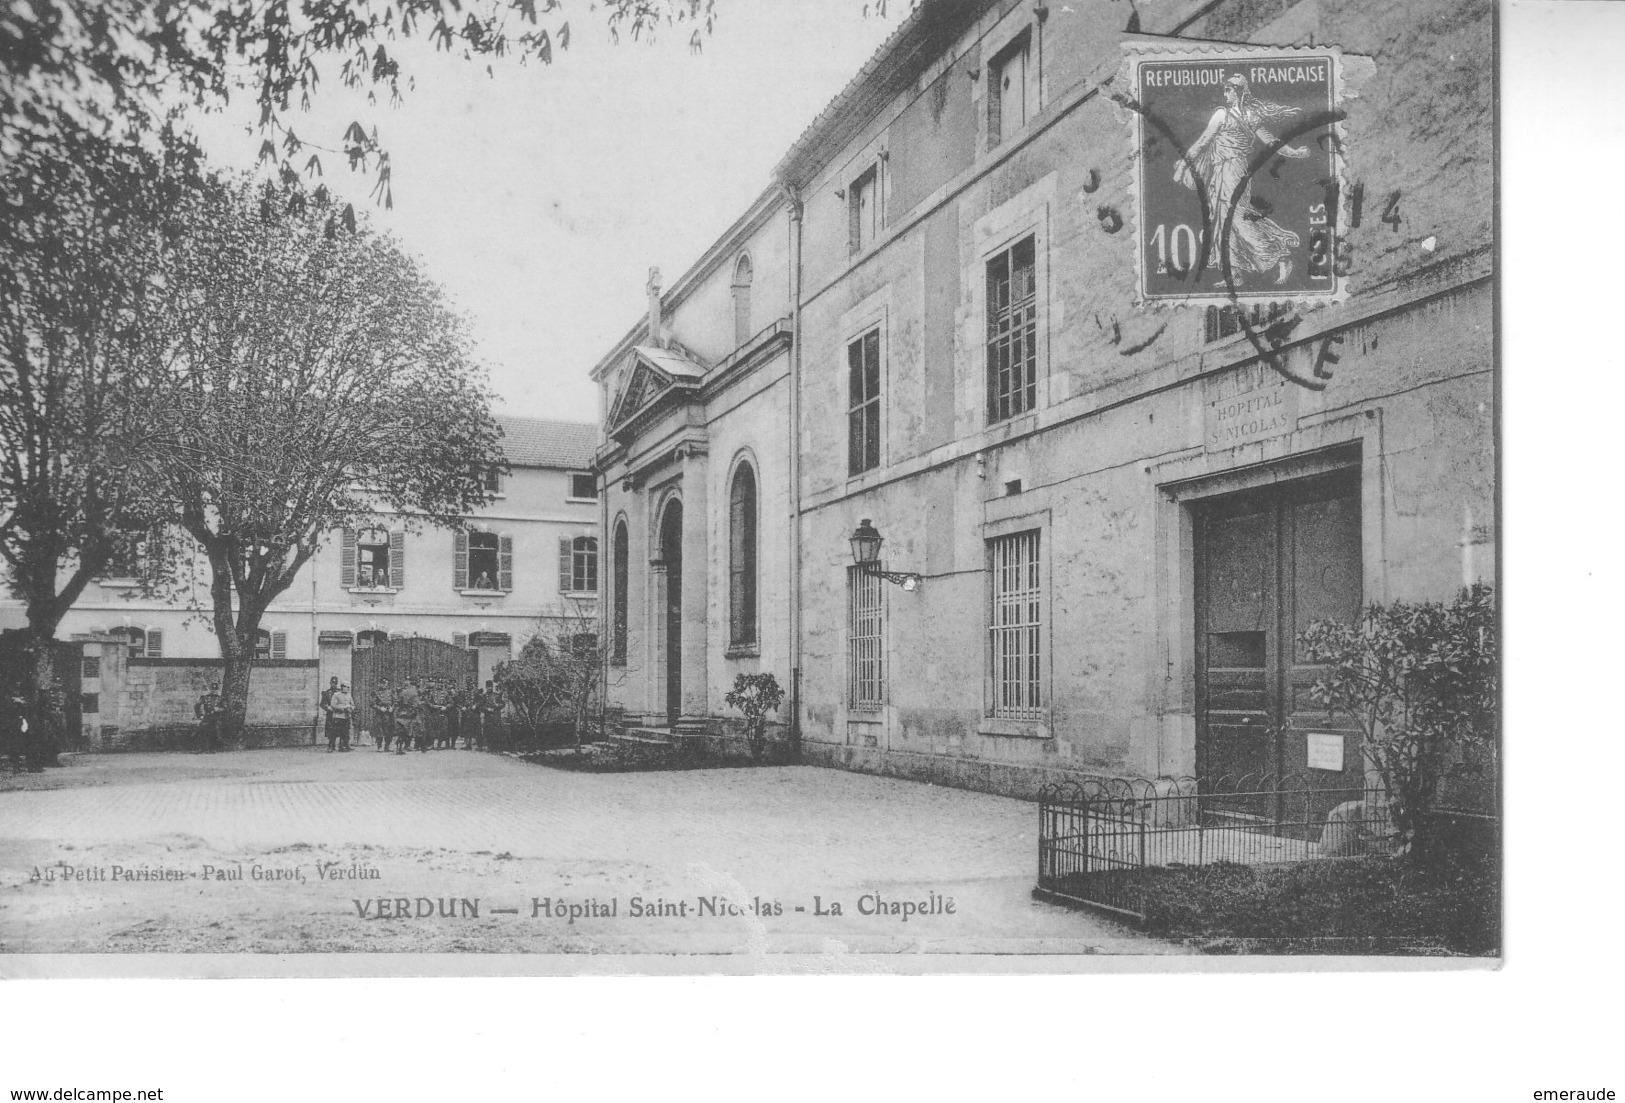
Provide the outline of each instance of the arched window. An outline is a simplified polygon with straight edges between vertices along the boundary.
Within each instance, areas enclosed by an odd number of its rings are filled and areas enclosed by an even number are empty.
[[[741,255],[738,260],[732,286],[734,305],[736,346],[741,346],[748,342],[753,333],[751,326],[751,286],[753,278],[753,268],[749,255]]]
[[[611,661],[618,664],[626,663],[628,619],[629,541],[625,520],[618,520],[614,530],[612,554],[613,558],[613,608]]]
[[[735,646],[757,643],[757,481],[750,463],[741,463],[735,471],[730,491],[730,643]]]

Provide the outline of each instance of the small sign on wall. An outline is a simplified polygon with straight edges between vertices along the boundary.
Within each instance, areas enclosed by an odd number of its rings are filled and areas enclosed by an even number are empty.
[[[1312,732],[1307,734],[1307,764],[1309,768],[1341,772],[1344,767],[1344,735],[1335,733],[1316,733]]]

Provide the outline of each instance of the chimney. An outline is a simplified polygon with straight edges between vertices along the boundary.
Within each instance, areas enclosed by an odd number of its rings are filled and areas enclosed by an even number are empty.
[[[661,275],[658,267],[650,267],[647,285],[648,297],[648,343],[655,347],[663,347],[662,330]]]

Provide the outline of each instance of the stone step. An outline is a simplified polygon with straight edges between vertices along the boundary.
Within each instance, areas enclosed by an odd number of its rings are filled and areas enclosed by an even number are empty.
[[[639,727],[621,729],[610,733],[611,740],[665,746],[671,745],[671,733],[670,729]]]

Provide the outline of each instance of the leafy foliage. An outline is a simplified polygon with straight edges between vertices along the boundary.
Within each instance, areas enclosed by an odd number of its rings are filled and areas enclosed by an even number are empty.
[[[552,64],[555,49],[567,49],[572,33],[562,0],[268,0],[32,0],[0,10],[0,135],[50,135],[68,128],[131,144],[172,116],[179,103],[214,109],[236,95],[252,95],[265,138],[261,158],[273,162],[284,184],[298,184],[301,172],[320,173],[319,148],[300,140],[286,119],[295,106],[308,109],[335,64],[340,85],[399,103],[413,84],[400,44],[417,39],[470,60],[516,59],[521,63]],[[611,34],[646,40],[666,25],[692,27],[691,44],[696,50],[714,23],[714,0],[594,0],[587,10],[604,12]],[[391,187],[388,158],[375,133],[353,122],[335,152],[375,172],[376,194],[387,206]],[[8,139],[0,136],[0,155],[9,155]]]
[[[247,183],[214,182],[193,192],[178,215],[187,230],[165,256],[161,276],[164,344],[152,371],[160,402],[152,412],[167,459],[155,476],[179,526],[201,547],[210,564],[213,625],[226,663],[224,693],[228,715],[240,723],[259,620],[335,529],[365,525],[385,507],[415,523],[453,527],[488,499],[481,473],[504,466],[483,374],[471,359],[464,323],[450,309],[443,294],[389,238],[361,226],[355,234],[333,232],[329,209],[319,201],[295,212]]]
[[[753,674],[741,673],[737,675],[733,687],[725,696],[725,704],[744,713],[748,740],[753,759],[760,759],[765,747],[766,714],[777,710],[783,702],[785,694],[772,672],[760,672]]]
[[[1315,684],[1314,693],[1331,713],[1351,717],[1361,728],[1364,753],[1382,777],[1397,828],[1415,855],[1428,856],[1430,814],[1447,770],[1473,755],[1493,755],[1497,731],[1499,683],[1499,644],[1492,588],[1480,582],[1462,591],[1452,603],[1400,603],[1367,606],[1358,625],[1316,621],[1299,637],[1309,661],[1329,665],[1329,673]]]
[[[596,618],[579,607],[558,618],[543,621],[516,659],[498,667],[494,677],[534,742],[542,738],[546,728],[568,724],[578,748],[592,725],[598,709],[608,658]]]

